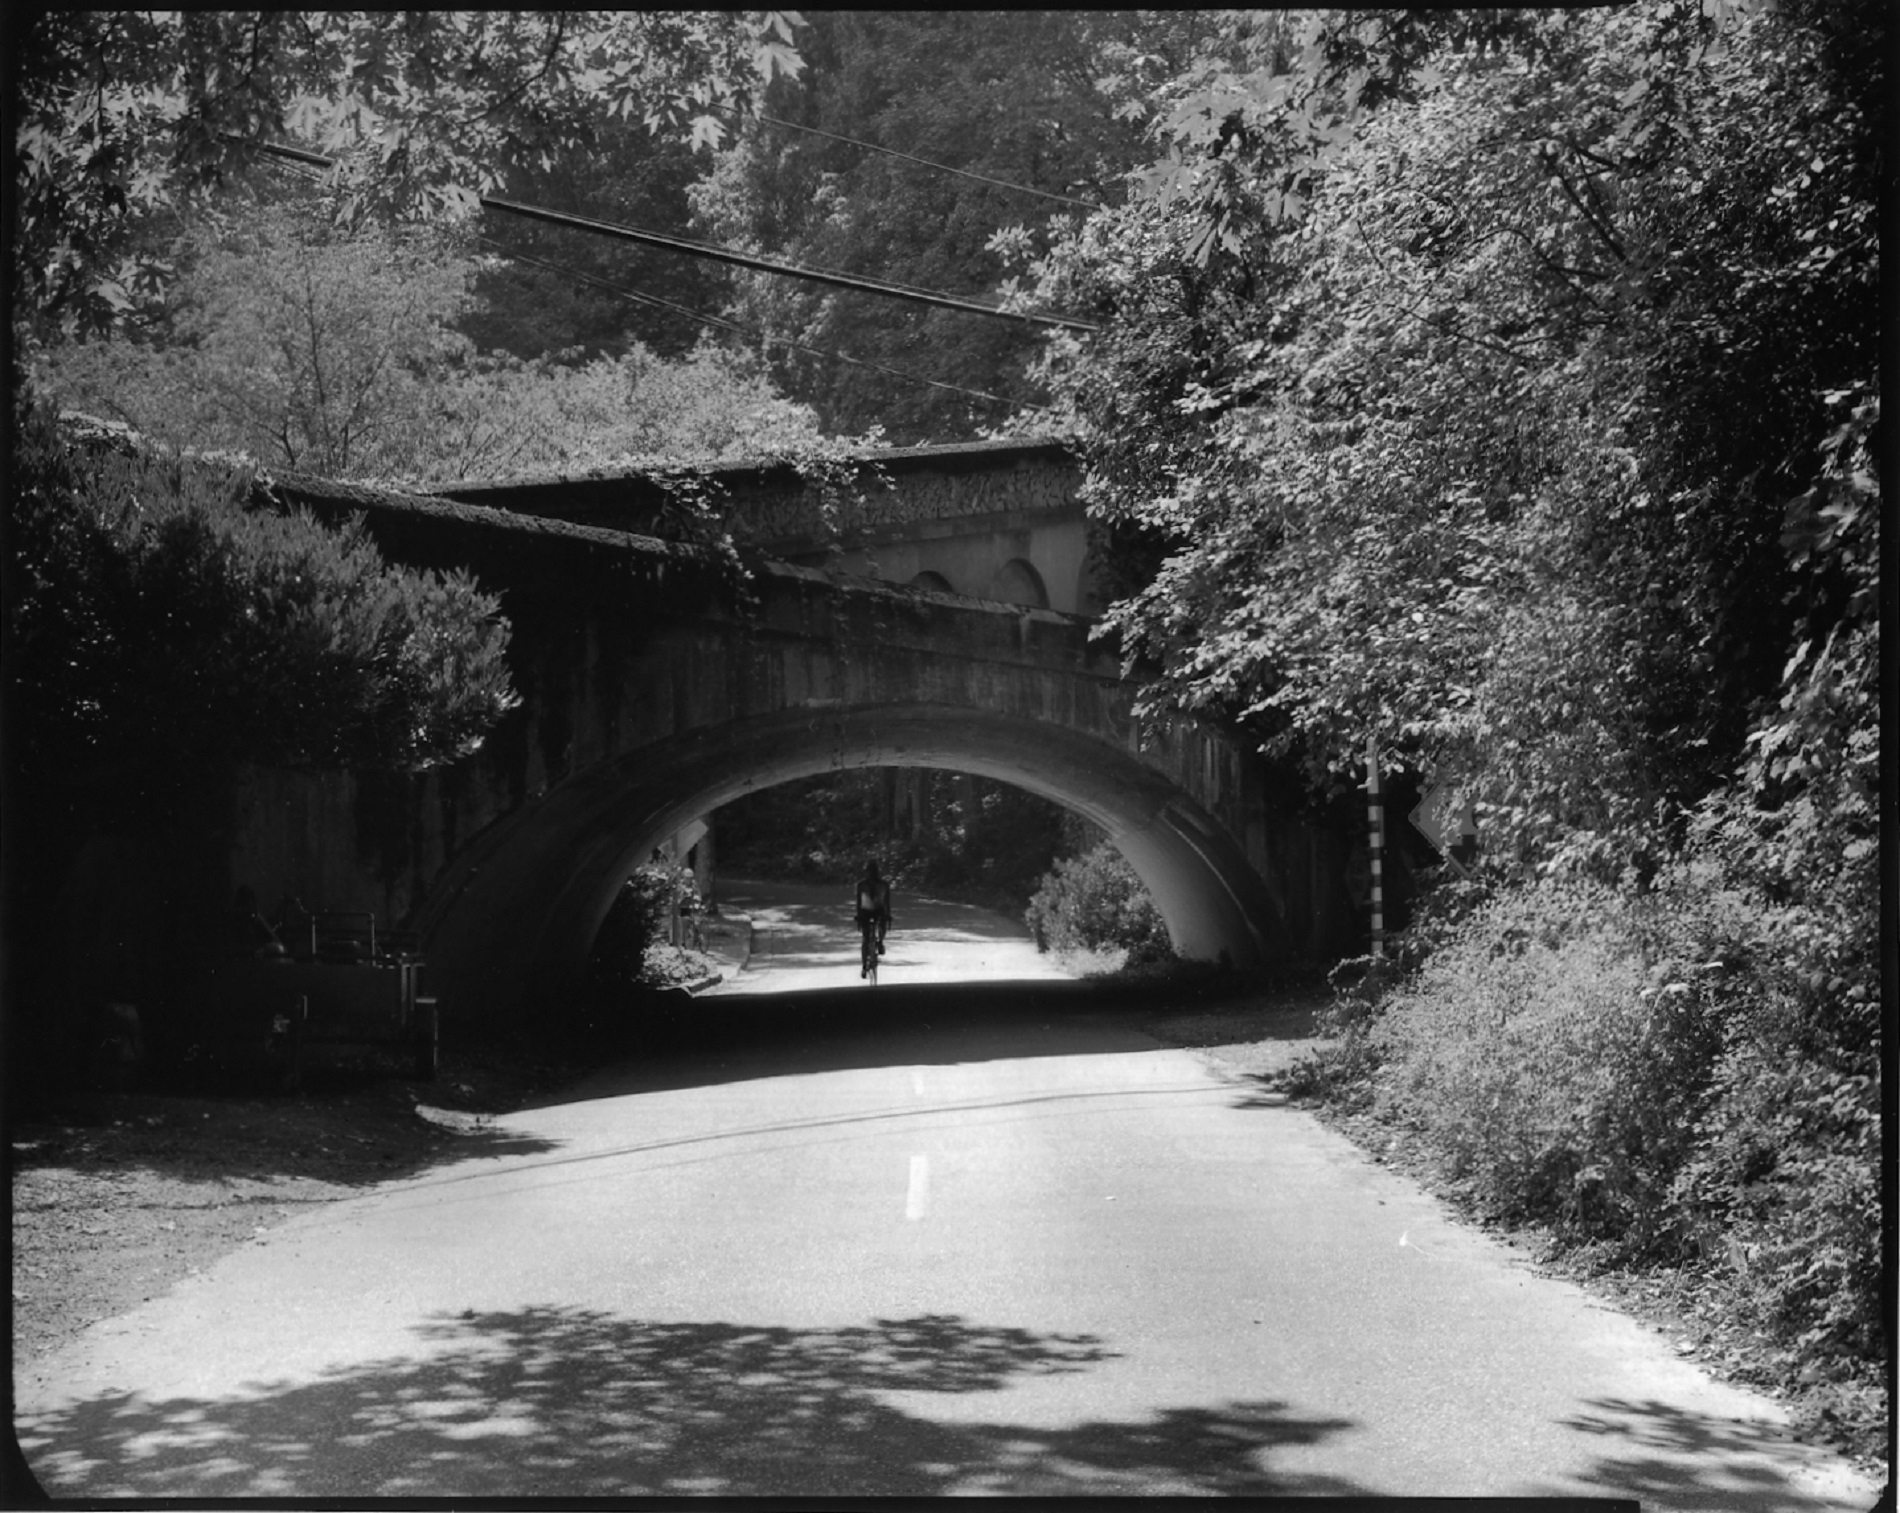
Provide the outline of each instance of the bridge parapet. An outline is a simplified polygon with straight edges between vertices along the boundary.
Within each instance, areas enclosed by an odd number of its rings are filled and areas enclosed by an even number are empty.
[[[866,449],[836,465],[806,466],[782,459],[706,465],[682,472],[652,468],[594,471],[445,486],[439,492],[445,499],[642,534],[662,534],[666,505],[687,478],[741,544],[772,555],[803,554],[863,537],[914,531],[932,522],[1082,515],[1075,495],[1080,476],[1071,452],[1060,442],[1009,440],[914,448]]]
[[[629,469],[452,486],[444,497],[528,516],[660,537],[677,534],[681,492],[713,509],[736,545],[745,552],[894,582],[932,585],[966,595],[1087,614],[1097,609],[1076,461],[1063,444],[1045,440],[1011,440],[903,449],[866,450],[839,460],[724,464],[683,470]]]

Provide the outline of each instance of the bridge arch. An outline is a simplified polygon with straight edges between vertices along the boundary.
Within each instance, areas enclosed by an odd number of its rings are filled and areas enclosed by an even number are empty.
[[[943,767],[1009,782],[1092,818],[1148,884],[1182,954],[1252,964],[1338,954],[1353,929],[1339,832],[1303,819],[1244,741],[1190,718],[1151,724],[1137,716],[1139,687],[1085,619],[1051,610],[952,595],[761,558],[737,581],[715,553],[572,520],[277,475],[258,502],[363,518],[387,555],[415,566],[468,571],[501,599],[513,629],[508,655],[520,702],[477,752],[447,770],[389,782],[270,780],[249,810],[232,862],[262,897],[316,895],[330,908],[369,908],[420,933],[439,997],[463,1023],[503,1023],[551,995],[566,997],[621,881],[662,839],[741,792],[844,766]]]
[[[1272,903],[1241,852],[1199,805],[1139,759],[1047,722],[916,703],[778,712],[688,733],[577,773],[498,829],[433,892],[420,919],[441,974],[438,991],[473,1013],[535,998],[579,979],[602,921],[625,877],[680,826],[745,793],[832,770],[889,765],[957,770],[1008,782],[1083,814],[1106,831],[1153,894],[1180,953],[1253,965],[1279,954]]]

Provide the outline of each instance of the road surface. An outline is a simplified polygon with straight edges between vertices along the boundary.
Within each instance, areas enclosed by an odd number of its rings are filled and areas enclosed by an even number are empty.
[[[446,1167],[295,1219],[166,1296],[92,1330],[16,1382],[21,1445],[47,1490],[66,1497],[455,1497],[1250,1494],[1639,1497],[1644,1510],[1777,1511],[1869,1508],[1874,1488],[1781,1435],[1770,1403],[1712,1382],[1638,1325],[1527,1266],[1309,1118],[1140,1033],[1135,1014],[999,964],[991,984],[906,985],[904,977],[1003,959],[994,932],[922,944],[931,917],[919,910],[886,984],[793,994],[786,974],[850,970],[848,918],[830,941],[800,900],[751,899],[763,944],[748,974],[766,993],[697,1001],[714,1032],[693,1046],[614,1068],[507,1121],[513,1151]]]
[[[850,887],[737,882],[720,888],[721,906],[747,915],[754,925],[753,953],[743,973],[710,991],[720,995],[774,993],[859,985],[861,942],[853,923]],[[1036,949],[1022,924],[981,908],[898,893],[893,902],[894,925],[888,933],[878,986],[987,982],[1040,982],[1069,980]]]

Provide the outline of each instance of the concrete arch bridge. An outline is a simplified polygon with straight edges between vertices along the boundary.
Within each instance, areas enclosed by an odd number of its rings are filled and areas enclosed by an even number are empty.
[[[1299,822],[1268,790],[1256,758],[1222,733],[1188,721],[1143,733],[1130,714],[1135,691],[1078,616],[763,559],[744,583],[703,550],[551,515],[279,477],[272,495],[333,519],[360,511],[388,558],[418,566],[471,568],[512,620],[511,664],[522,701],[473,758],[424,776],[251,774],[243,798],[231,873],[266,901],[291,892],[333,908],[370,908],[420,931],[444,1010],[459,1020],[496,1022],[565,993],[578,977],[620,883],[668,835],[746,791],[845,766],[941,767],[1007,781],[1080,812],[1105,829],[1150,888],[1183,955],[1253,965],[1338,952],[1351,944],[1343,837]]]

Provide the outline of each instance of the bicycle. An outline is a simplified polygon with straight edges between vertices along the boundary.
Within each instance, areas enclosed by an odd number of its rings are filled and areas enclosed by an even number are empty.
[[[880,948],[878,937],[878,921],[874,918],[867,918],[861,928],[861,978],[874,987],[877,983]]]

